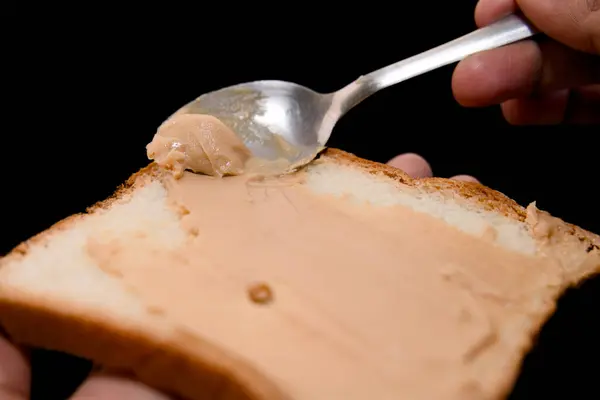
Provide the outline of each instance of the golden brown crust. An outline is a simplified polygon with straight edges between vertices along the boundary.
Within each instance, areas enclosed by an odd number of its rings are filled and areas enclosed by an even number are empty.
[[[162,174],[161,169],[153,162],[141,169],[130,177],[127,181],[119,186],[112,196],[95,204],[87,209],[87,213],[92,213],[98,210],[110,208],[115,201],[119,201],[131,194],[135,187],[154,178],[159,178]]]
[[[176,342],[163,341],[123,329],[116,325],[102,322],[100,318],[89,319],[66,313],[38,302],[0,299],[0,324],[11,339],[18,343],[35,347],[60,350],[93,360],[111,371],[135,378],[140,381],[165,392],[196,399],[203,398],[230,400],[285,400],[284,395],[266,379],[253,370],[249,370],[242,362],[233,359],[212,344],[204,343],[205,348],[204,357],[192,356],[183,350],[185,342],[191,338],[181,334]],[[245,375],[244,384],[238,379],[242,371]],[[33,329],[42,325],[43,329]]]
[[[160,177],[162,173],[160,169],[154,162],[134,174],[124,183],[120,185],[110,197],[104,200],[98,202],[92,206],[87,208],[87,215],[100,210],[108,209],[114,203],[122,200],[132,193],[137,186],[144,183]],[[46,230],[39,233],[16,246],[11,252],[4,257],[0,259],[0,268],[4,262],[26,255],[30,246],[41,243],[49,238],[53,234],[67,229],[79,220],[85,217],[86,213],[78,213],[70,216],[54,224]]]
[[[340,163],[351,164],[360,168],[372,174],[381,174],[407,185],[415,187],[427,192],[433,192],[450,194],[458,198],[466,199],[489,211],[493,211],[512,218],[522,221],[526,218],[525,209],[519,205],[514,201],[501,193],[478,183],[458,181],[442,178],[429,178],[413,179],[401,170],[386,164],[382,164],[362,159],[352,154],[336,149],[327,149],[321,157],[333,160]]]
[[[184,352],[174,347],[121,329],[118,325],[62,313],[58,310],[47,308],[43,303],[30,301],[26,302],[0,296],[0,324],[14,340],[32,346],[61,350],[86,357],[135,375],[140,380],[156,387],[197,398],[203,398],[207,386],[219,394],[219,399],[283,399],[281,393],[266,384],[260,396],[248,391],[248,387],[241,384],[227,371],[217,370],[206,365],[206,360],[193,359]],[[402,183],[426,192],[450,196],[459,201],[466,201],[483,209],[496,212],[522,222],[526,216],[525,209],[504,195],[477,183],[454,181],[440,178],[412,179],[402,171],[390,166],[365,160],[340,150],[328,149],[320,153],[320,162],[333,162],[351,165],[372,174],[383,175]],[[88,213],[100,212],[111,207],[114,203],[126,199],[136,188],[161,177],[164,172],[153,163],[135,174],[119,187],[113,196],[90,207]],[[78,214],[64,220],[16,247],[8,256],[0,260],[0,269],[6,260],[26,255],[30,246],[38,244],[56,232],[67,229],[86,215]],[[572,225],[565,223],[565,232],[578,238],[583,249],[598,252],[599,237]]]
[[[471,204],[487,211],[492,211],[519,221],[524,221],[526,217],[526,209],[503,194],[479,183],[453,180],[444,178],[429,178],[413,179],[401,170],[386,164],[378,163],[360,158],[352,154],[336,149],[329,148],[320,154],[320,158],[358,167],[372,174],[379,174],[384,175],[399,182],[419,189],[429,193],[436,193],[452,197],[458,200],[466,200]],[[589,251],[600,250],[600,236],[594,234],[574,225],[565,222],[565,233],[576,236]]]

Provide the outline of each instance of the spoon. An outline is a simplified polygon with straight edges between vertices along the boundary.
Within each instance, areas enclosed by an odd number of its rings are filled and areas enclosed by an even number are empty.
[[[430,50],[362,76],[340,90],[332,93],[322,94],[295,83],[272,80],[258,81],[240,84],[204,94],[177,111],[174,115],[192,113],[209,114],[218,118],[239,136],[254,156],[267,160],[284,159],[292,165],[298,166],[310,162],[326,144],[337,121],[352,108],[368,97],[382,89],[435,69],[458,61],[472,54],[506,45],[533,36],[536,32],[534,27],[520,16],[511,15],[497,22]]]

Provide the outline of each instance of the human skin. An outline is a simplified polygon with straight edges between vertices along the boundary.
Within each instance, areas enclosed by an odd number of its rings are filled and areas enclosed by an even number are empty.
[[[570,123],[589,124],[600,122],[600,0],[480,0],[475,10],[475,19],[478,26],[484,26],[510,13],[519,10],[545,35],[500,48],[476,54],[460,62],[454,72],[452,84],[455,97],[461,105],[475,107],[499,104],[508,123],[519,125]]]

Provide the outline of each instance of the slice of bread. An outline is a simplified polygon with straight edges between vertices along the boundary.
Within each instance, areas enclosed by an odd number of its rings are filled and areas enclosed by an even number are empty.
[[[275,280],[273,304],[232,306],[216,301],[229,293],[228,272],[261,270],[262,265],[228,265],[218,269],[204,265],[202,251],[192,265],[199,270],[206,268],[218,277],[205,284],[200,282],[166,290],[159,281],[148,278],[157,272],[143,269],[155,254],[174,254],[191,235],[182,226],[182,213],[169,200],[170,175],[153,164],[136,174],[109,199],[92,207],[87,214],[72,216],[17,247],[0,261],[0,326],[17,343],[63,351],[94,360],[101,367],[119,370],[155,387],[188,399],[435,399],[501,399],[510,391],[522,359],[539,329],[554,310],[556,300],[565,289],[600,271],[600,237],[554,218],[530,205],[526,210],[507,197],[480,184],[436,178],[415,180],[395,168],[368,161],[330,148],[303,170],[302,186],[318,201],[336,198],[341,209],[344,201],[368,215],[386,209],[404,216],[412,213],[437,230],[445,230],[444,237],[412,225],[384,228],[427,245],[387,265],[378,254],[364,255],[374,263],[361,266],[339,265],[335,258],[317,259],[303,271],[284,274]],[[131,245],[140,254],[127,260],[139,270],[135,287],[128,285],[123,272],[111,270],[89,254],[89,239],[100,235]],[[183,310],[171,310],[165,301],[159,307],[134,290],[154,285],[171,297],[186,296],[197,284],[197,294],[178,303],[180,308],[189,307],[192,321],[182,320]],[[421,276],[407,264],[430,252],[449,265],[431,266],[432,274]],[[443,283],[430,283],[440,275],[453,286],[449,299],[464,298],[468,313],[436,290]],[[334,227],[319,225],[313,229],[321,233],[298,247],[298,251],[306,251]],[[453,237],[485,250],[486,254],[456,248]],[[331,238],[331,248],[358,248],[362,244]],[[452,264],[463,251],[473,263],[463,267]],[[274,237],[287,234],[274,228],[264,240],[279,243]],[[175,268],[168,258],[162,258],[162,275]],[[326,308],[324,292],[339,306]],[[233,229],[245,229],[234,221],[222,221]],[[349,218],[347,209],[332,222]],[[217,249],[207,249],[219,262]],[[182,180],[198,178],[186,172]],[[446,243],[435,243],[439,237],[449,238]],[[297,307],[295,315],[284,308]]]

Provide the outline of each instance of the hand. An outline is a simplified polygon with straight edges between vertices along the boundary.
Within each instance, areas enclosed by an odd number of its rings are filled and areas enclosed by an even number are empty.
[[[428,162],[422,157],[413,153],[407,153],[396,156],[387,163],[392,166],[400,169],[413,178],[425,178],[434,176],[432,170]],[[477,179],[469,175],[456,175],[450,179],[469,182],[479,182]]]
[[[540,37],[474,55],[462,61],[455,70],[452,83],[454,94],[459,103],[466,106],[486,106],[499,103],[508,122],[514,124],[552,124],[564,122],[583,123],[600,123],[600,39],[600,0],[480,0],[474,13],[477,26],[484,26],[519,9],[546,37]]]
[[[122,378],[102,375],[95,375],[88,378],[79,388],[70,400],[94,399],[99,400],[125,399],[132,400],[167,400],[168,397],[142,384]],[[23,353],[5,339],[0,336],[0,398],[4,400],[28,400],[30,396],[30,367]]]

